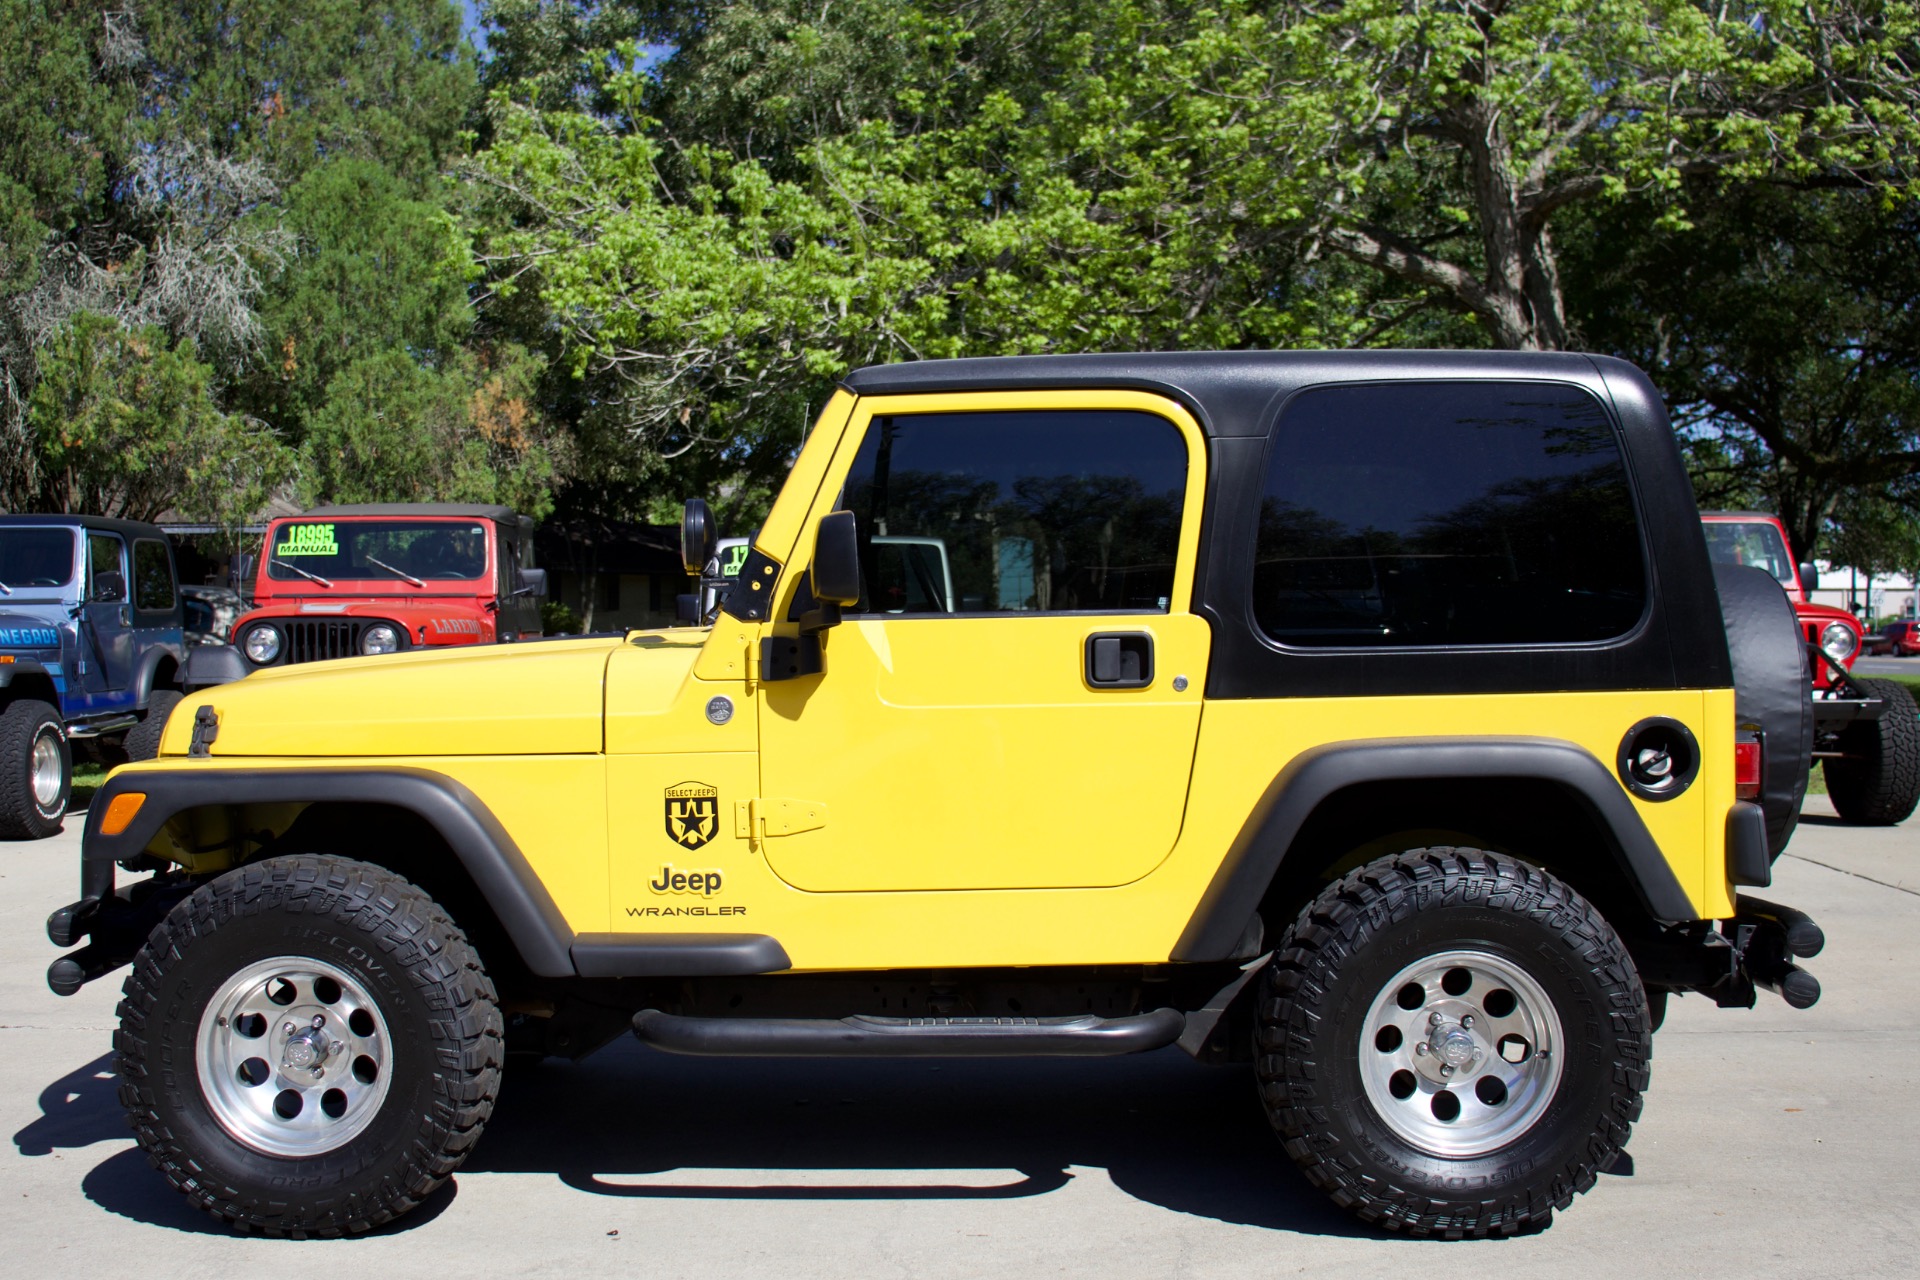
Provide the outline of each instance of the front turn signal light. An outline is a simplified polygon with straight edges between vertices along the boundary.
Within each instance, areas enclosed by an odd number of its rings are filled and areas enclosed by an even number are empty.
[[[115,796],[108,806],[101,823],[100,833],[108,837],[121,835],[131,824],[147,798],[144,793],[126,792]]]

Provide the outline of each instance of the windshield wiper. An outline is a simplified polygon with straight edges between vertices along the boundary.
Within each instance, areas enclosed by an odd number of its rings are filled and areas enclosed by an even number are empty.
[[[3,582],[0,582],[0,593],[9,596],[14,594],[12,589]]]
[[[270,563],[289,570],[323,587],[330,589],[333,585],[331,581],[279,558],[270,558]]]
[[[363,559],[373,565],[386,570],[398,576],[416,587],[425,587],[424,581],[370,555],[363,555]]]

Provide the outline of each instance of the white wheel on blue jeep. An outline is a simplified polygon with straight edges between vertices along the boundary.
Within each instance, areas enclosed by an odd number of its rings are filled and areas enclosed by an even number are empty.
[[[0,709],[0,839],[40,839],[59,832],[68,806],[72,777],[71,751],[57,711],[44,701],[20,698]]]

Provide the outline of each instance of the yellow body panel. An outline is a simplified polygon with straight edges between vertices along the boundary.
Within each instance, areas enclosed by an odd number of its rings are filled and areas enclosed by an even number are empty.
[[[212,705],[222,716],[214,756],[280,756],[529,755],[600,751],[602,744],[602,671],[618,640],[582,640],[425,650],[382,657],[365,657],[268,669],[187,699],[168,722],[161,749],[168,754],[186,754],[198,706]]]
[[[782,618],[803,576],[817,518],[834,508],[865,423],[878,414],[990,408],[1135,408],[1163,414],[1185,434],[1192,459],[1172,607],[1164,613],[883,617],[849,620],[826,632],[824,674],[770,684],[757,681],[758,642],[793,625],[740,623],[639,634],[622,643],[582,641],[365,659],[269,672],[186,700],[165,734],[167,755],[184,755],[199,704],[222,713],[214,758],[133,765],[130,770],[285,769],[339,761],[436,769],[469,786],[506,826],[576,932],[752,932],[776,937],[799,970],[1164,963],[1262,792],[1296,754],[1329,743],[1381,738],[1531,735],[1572,740],[1609,768],[1625,729],[1652,714],[1683,720],[1699,739],[1704,765],[1694,786],[1667,803],[1632,800],[1701,918],[1729,916],[1723,825],[1733,799],[1731,690],[1205,701],[1209,628],[1190,608],[1207,454],[1197,426],[1173,403],[1136,392],[935,395],[830,401],[755,545],[783,564],[773,617]],[[1094,690],[1082,679],[1083,641],[1094,631],[1149,631],[1155,644],[1154,681],[1144,690]]]

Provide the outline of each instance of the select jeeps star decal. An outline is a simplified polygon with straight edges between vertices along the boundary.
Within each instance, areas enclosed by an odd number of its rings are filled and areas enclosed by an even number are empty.
[[[684,782],[668,787],[665,792],[665,825],[668,836],[677,844],[688,849],[697,849],[708,843],[718,831],[719,821],[718,787],[698,782]]]

